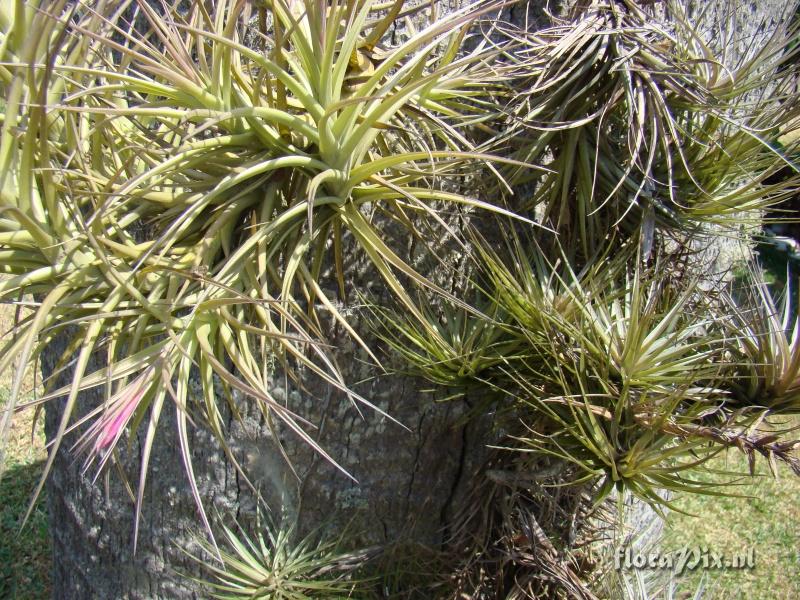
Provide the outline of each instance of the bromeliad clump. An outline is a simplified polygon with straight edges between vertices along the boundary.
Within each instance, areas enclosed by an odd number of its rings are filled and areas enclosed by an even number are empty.
[[[321,274],[334,270],[341,300],[346,298],[342,238],[349,236],[411,313],[420,313],[400,278],[445,293],[394,252],[380,223],[399,223],[407,235],[420,237],[416,215],[443,224],[434,206],[454,204],[506,213],[502,208],[440,187],[435,182],[472,175],[489,159],[470,140],[471,126],[495,117],[494,95],[503,89],[487,62],[498,51],[478,41],[470,53],[461,52],[471,24],[492,5],[478,2],[437,20],[390,48],[379,48],[380,40],[400,15],[411,14],[401,0],[386,6],[352,0],[328,3],[277,0],[259,3],[192,1],[186,9],[155,9],[146,1],[75,3],[63,1],[2,6],[4,79],[7,103],[0,153],[2,193],[0,235],[2,271],[11,276],[0,283],[0,297],[11,301],[24,292],[40,297],[39,310],[20,322],[0,353],[0,370],[36,359],[57,336],[70,337],[61,366],[74,359],[70,386],[49,391],[43,400],[66,394],[66,407],[45,470],[50,468],[83,389],[106,384],[110,402],[80,443],[92,455],[110,455],[126,424],[149,420],[139,486],[139,505],[154,433],[168,397],[177,409],[181,447],[189,474],[187,416],[190,405],[220,439],[224,436],[215,381],[254,400],[271,424],[277,420],[313,445],[302,419],[271,396],[269,381],[275,365],[300,366],[343,391],[348,387],[321,343],[325,339],[314,307],[321,307],[366,347],[319,282]],[[189,377],[198,367],[205,398],[189,398]],[[90,373],[90,358],[99,351],[107,358],[107,368]],[[9,412],[13,411],[20,385],[16,384]],[[370,404],[348,390],[351,399]]]

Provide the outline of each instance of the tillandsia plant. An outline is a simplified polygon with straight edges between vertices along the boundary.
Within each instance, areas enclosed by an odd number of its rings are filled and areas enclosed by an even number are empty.
[[[720,451],[707,437],[677,434],[681,426],[692,428],[723,404],[724,395],[721,384],[723,342],[713,331],[710,313],[692,281],[670,280],[661,261],[644,268],[635,250],[621,249],[614,258],[607,257],[575,274],[564,257],[557,263],[549,263],[537,250],[529,260],[518,239],[507,268],[496,255],[485,254],[487,277],[493,286],[488,293],[497,305],[493,313],[509,315],[500,337],[459,356],[469,366],[471,356],[491,357],[492,347],[513,347],[515,352],[504,355],[473,376],[472,384],[495,391],[511,439],[508,447],[542,456],[549,455],[579,468],[575,483],[601,478],[605,484],[596,491],[598,502],[614,489],[626,490],[655,505],[663,503],[657,489],[709,491],[709,487],[692,480],[686,473]],[[419,371],[437,383],[460,384],[462,375],[451,368],[451,381],[442,381],[444,374],[435,352],[424,353],[412,348],[433,348],[431,338],[421,342],[418,331],[399,327],[406,340],[405,356],[421,364]]]
[[[666,18],[655,18],[641,3],[624,0],[578,2],[571,15],[552,28],[534,32],[513,32],[528,48],[515,53],[520,78],[521,100],[509,106],[510,125],[506,135],[515,137],[514,146],[520,159],[548,164],[553,169],[543,175],[519,171],[508,178],[515,183],[534,181],[535,190],[518,209],[536,209],[546,224],[560,232],[562,246],[578,257],[589,258],[600,244],[633,234],[639,227],[684,230],[712,223],[734,231],[747,222],[757,228],[761,209],[784,201],[796,187],[796,177],[768,185],[767,179],[790,162],[773,147],[779,132],[796,128],[797,107],[792,70],[776,68],[793,60],[795,50],[785,51],[793,32],[781,30],[760,48],[749,47],[736,63],[715,54],[684,14],[681,3],[665,3]]]
[[[475,281],[496,306],[483,313],[504,315],[502,335],[465,352],[452,342],[444,353],[434,337],[404,322],[392,341],[405,340],[403,352],[432,381],[464,384],[441,367],[459,356],[461,372],[474,374],[474,365],[486,365],[476,382],[531,402],[529,431],[522,436],[540,453],[552,452],[581,466],[588,477],[607,476],[600,497],[618,484],[658,504],[658,488],[692,489],[684,474],[733,441],[748,453],[755,447],[743,439],[741,425],[762,423],[758,410],[745,414],[730,405],[731,384],[727,341],[739,336],[726,330],[729,314],[709,288],[714,275],[701,272],[700,258],[688,264],[689,275],[675,279],[676,249],[689,244],[699,225],[712,224],[735,236],[741,223],[759,223],[761,209],[779,203],[796,189],[796,175],[775,184],[766,180],[791,161],[773,145],[779,133],[795,127],[796,96],[791,91],[792,69],[780,68],[792,60],[792,31],[779,31],[769,42],[728,65],[712,51],[676,4],[669,5],[669,27],[632,2],[595,1],[577,5],[571,16],[555,27],[534,33],[508,32],[523,44],[509,58],[528,90],[507,107],[510,124],[506,134],[522,160],[546,163],[552,171],[509,175],[510,182],[535,184],[531,193],[514,207],[538,216],[558,233],[535,244],[519,242],[512,226],[499,227],[509,251],[488,250],[489,243],[476,243],[487,284]],[[752,342],[738,341],[738,355],[747,370],[765,362]],[[492,358],[492,346],[514,348],[504,361]],[[767,384],[754,371],[750,383]],[[542,424],[548,414],[554,429]]]
[[[765,281],[763,271],[757,263],[749,263],[743,289],[732,289],[723,297],[731,318],[728,332],[730,336],[729,353],[735,374],[731,377],[733,397],[744,406],[761,407],[792,413],[800,411],[800,317],[797,313],[796,282],[789,281],[785,292],[780,302],[776,302]]]
[[[593,570],[575,531],[565,534],[540,495],[548,487],[569,507],[587,514],[570,517],[574,528],[592,518],[591,506],[604,510],[608,501],[616,500],[614,530],[629,511],[626,503],[632,495],[662,514],[681,493],[728,495],[741,474],[727,473],[727,481],[712,483],[697,474],[708,461],[730,447],[748,455],[752,469],[757,457],[765,457],[774,473],[780,460],[798,473],[797,437],[770,411],[753,403],[744,408],[733,401],[737,377],[733,375],[729,345],[741,343],[731,336],[730,314],[720,310],[722,300],[657,256],[652,265],[643,264],[636,242],[575,272],[565,257],[549,262],[533,242],[524,244],[515,237],[505,258],[484,250],[482,288],[497,307],[483,310],[483,325],[472,324],[471,331],[491,330],[499,326],[487,314],[506,315],[496,335],[485,340],[477,336],[469,351],[458,355],[456,343],[448,347],[445,361],[440,348],[418,328],[389,318],[385,321],[397,329],[390,340],[424,377],[449,388],[460,387],[471,399],[490,397],[501,435],[469,507],[465,508],[452,546],[463,550],[462,585],[504,598],[533,597],[547,587],[547,572],[557,584],[548,593],[593,599]],[[602,545],[605,532],[587,533],[588,544]],[[497,360],[493,349],[514,348]],[[468,370],[476,364],[483,365],[476,373]]]
[[[481,310],[476,302],[474,311],[447,303],[435,310],[427,303],[421,303],[427,305],[423,311],[424,320],[415,319],[406,314],[389,310],[384,307],[374,306],[375,316],[373,326],[383,338],[387,345],[403,358],[403,364],[408,365],[413,373],[421,375],[435,384],[454,388],[456,397],[481,380],[482,375],[495,369],[512,358],[519,343],[508,331],[509,324],[504,320],[496,304],[488,304]]]
[[[298,540],[292,527],[285,528],[272,526],[258,533],[256,539],[252,539],[243,532],[236,532],[224,526],[224,537],[231,550],[222,552],[222,568],[206,562],[201,557],[193,556],[195,560],[202,562],[214,577],[214,581],[201,581],[214,598],[229,600],[261,598],[279,600],[304,600],[308,598],[368,598],[368,591],[374,582],[358,574],[370,557],[371,551],[345,552],[339,549],[337,542],[320,540],[320,531]],[[200,539],[201,546],[205,552],[212,554],[216,551],[212,545]]]
[[[11,302],[24,292],[38,297],[38,310],[18,323],[0,351],[0,370],[35,360],[58,336],[70,339],[57,372],[69,369],[69,386],[48,390],[39,403],[66,394],[67,400],[45,469],[49,471],[83,390],[105,385],[107,401],[85,418],[94,420],[79,442],[89,464],[109,461],[124,430],[147,424],[136,506],[139,514],[153,439],[167,399],[177,412],[180,447],[202,517],[206,520],[188,456],[189,411],[200,415],[220,441],[224,439],[218,387],[253,399],[273,427],[278,420],[334,462],[313,440],[302,418],[271,397],[269,382],[278,364],[291,374],[302,368],[347,393],[352,401],[371,404],[350,391],[325,347],[322,311],[338,323],[378,361],[341,312],[338,302],[346,300],[343,247],[350,239],[409,312],[423,318],[402,280],[456,299],[401,258],[381,224],[394,223],[405,235],[424,239],[420,218],[448,235],[456,235],[436,210],[443,204],[512,215],[502,207],[446,189],[446,182],[493,171],[486,163],[499,159],[477,151],[469,128],[496,118],[496,96],[505,90],[489,63],[498,50],[477,37],[470,52],[462,52],[471,23],[495,4],[476,3],[448,14],[388,49],[379,45],[387,30],[404,11],[402,0],[386,5],[351,0],[329,3],[296,1],[162,3],[158,11],[147,1],[62,2],[2,5],[4,87],[8,109],[2,132],[2,213],[0,241],[6,278],[0,285],[0,297]],[[189,378],[198,369],[204,397],[189,398]],[[18,398],[18,382],[3,417],[5,430]],[[338,282],[339,298],[322,285],[324,276]],[[90,360],[99,352],[107,365],[91,373]]]
[[[388,547],[373,546],[357,550],[345,549],[351,542],[348,531],[331,532],[327,526],[300,537],[292,524],[262,524],[253,538],[240,528],[236,531],[224,526],[222,541],[226,547],[221,552],[221,566],[197,554],[189,554],[204,567],[206,579],[197,579],[214,598],[226,599],[301,600],[313,598],[368,600],[388,598],[449,597],[453,582],[435,580],[441,574],[449,572],[453,565],[452,556],[443,550],[421,544],[400,544]],[[209,542],[198,536],[198,545],[208,557],[216,551]]]
[[[792,409],[796,305],[784,304],[782,318],[764,285],[758,285],[743,305],[715,289],[719,282],[702,257],[687,252],[698,232],[744,237],[742,225],[758,226],[765,208],[779,204],[797,189],[796,174],[777,182],[770,178],[787,164],[794,173],[798,169],[775,141],[782,131],[795,129],[797,99],[791,67],[794,31],[781,31],[764,46],[749,49],[734,64],[715,55],[675,2],[667,5],[670,26],[659,23],[648,10],[632,2],[595,1],[579,3],[571,16],[553,28],[533,33],[508,30],[523,46],[508,58],[529,90],[506,107],[510,124],[505,133],[518,158],[551,166],[546,173],[508,173],[508,180],[532,190],[513,201],[514,209],[540,218],[558,234],[523,243],[512,225],[499,226],[491,244],[476,238],[478,265],[473,282],[490,306],[471,318],[470,331],[494,331],[491,337],[474,336],[467,352],[456,335],[443,347],[432,331],[394,317],[385,320],[396,328],[387,339],[433,383],[492,391],[507,458],[498,458],[503,484],[530,491],[551,461],[572,474],[569,483],[589,486],[593,504],[615,496],[622,519],[624,498],[631,493],[661,511],[674,493],[724,493],[692,474],[725,448],[736,448],[750,457],[765,456],[774,472],[780,459],[797,472],[797,443],[774,416]],[[499,547],[515,535],[503,530],[479,548]],[[495,493],[513,533],[513,510],[503,493]],[[572,576],[561,574],[562,591],[575,589]],[[515,597],[524,591],[507,588],[496,597]],[[494,352],[499,346],[514,349],[499,359]],[[486,564],[474,566],[475,577],[485,572]],[[452,323],[446,306],[440,322]],[[519,556],[519,548],[511,547],[507,556]]]

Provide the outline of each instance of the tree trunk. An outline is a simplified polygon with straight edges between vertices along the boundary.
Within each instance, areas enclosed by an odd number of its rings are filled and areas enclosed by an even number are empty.
[[[459,423],[467,405],[462,401],[438,404],[420,394],[424,384],[411,378],[385,376],[355,389],[406,426],[407,430],[366,408],[359,411],[341,394],[319,385],[303,394],[292,390],[288,399],[289,406],[319,426],[316,439],[358,482],[351,480],[320,457],[304,443],[287,435],[282,441],[298,475],[293,475],[279,452],[262,417],[246,402],[238,402],[244,423],[229,419],[232,450],[269,506],[273,517],[298,515],[301,529],[349,522],[354,544],[383,545],[406,540],[436,545],[442,542],[469,477],[483,455],[485,422]],[[163,417],[152,456],[136,554],[133,550],[134,503],[113,468],[105,486],[103,478],[93,485],[69,449],[69,441],[60,449],[47,490],[53,535],[55,598],[171,599],[208,597],[185,575],[199,575],[198,566],[184,552],[199,553],[195,538],[204,535],[176,440],[174,412]],[[255,494],[246,486],[211,435],[200,427],[190,433],[193,466],[204,506],[214,526],[221,521],[230,525],[232,519],[252,525],[256,504]],[[135,436],[119,462],[134,490],[137,483],[141,436]],[[363,378],[363,370],[345,349],[339,356],[351,381]],[[60,417],[58,402],[47,409],[46,426],[48,437],[53,435]],[[99,394],[83,394],[83,407],[97,406]],[[45,376],[52,370],[52,363],[44,365]]]
[[[230,448],[257,490],[253,493],[210,433],[199,426],[190,431],[192,465],[204,507],[214,530],[234,520],[252,528],[260,494],[274,519],[296,519],[301,533],[324,525],[347,526],[349,542],[356,547],[409,541],[435,546],[443,544],[471,476],[484,459],[492,417],[465,420],[469,400],[439,403],[434,396],[423,392],[430,384],[407,376],[381,375],[367,365],[365,354],[345,333],[333,327],[329,336],[346,383],[365,381],[351,388],[397,420],[393,422],[369,408],[352,404],[343,393],[308,377],[301,390],[276,383],[272,395],[315,426],[308,431],[353,478],[345,475],[290,432],[278,431],[288,464],[261,413],[240,397],[235,403],[242,420],[235,419],[226,407]],[[80,460],[70,450],[80,432],[67,436],[57,455],[47,487],[54,555],[54,599],[166,599],[207,598],[209,594],[186,576],[200,576],[198,564],[185,553],[203,554],[195,540],[205,535],[177,442],[175,414],[165,407],[151,457],[136,550],[133,546],[134,502],[144,431],[120,443],[119,465],[93,483],[91,471],[82,476]],[[539,1],[504,9],[504,17],[517,22],[543,22]],[[365,264],[352,264],[348,271],[356,274],[354,285],[375,294],[374,283],[381,277],[365,270]],[[54,435],[65,404],[63,400],[48,404],[45,423],[48,440]],[[101,390],[82,393],[76,418],[102,402]],[[42,363],[43,377],[49,377],[64,348],[54,343]],[[444,2],[445,10],[463,5],[463,0]],[[403,38],[402,24],[388,36]],[[370,342],[370,334],[356,324],[359,333]],[[455,282],[437,282],[458,292]],[[124,472],[132,491],[121,482]],[[458,268],[448,276],[463,277]]]

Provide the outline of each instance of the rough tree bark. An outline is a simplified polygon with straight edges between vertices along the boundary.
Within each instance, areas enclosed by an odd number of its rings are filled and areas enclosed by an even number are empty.
[[[289,405],[320,426],[319,441],[359,482],[350,480],[289,435],[282,441],[298,473],[296,478],[285,465],[260,415],[244,413],[244,426],[231,419],[232,448],[275,513],[299,511],[300,522],[308,528],[331,521],[356,519],[352,529],[363,534],[353,543],[384,544],[407,539],[436,545],[442,540],[468,477],[482,454],[481,424],[457,424],[465,409],[464,403],[437,404],[420,396],[421,382],[401,377],[380,377],[356,389],[409,427],[408,431],[365,409],[362,417],[342,394],[318,385],[310,393],[290,392]],[[133,505],[114,471],[105,490],[101,480],[95,485],[80,475],[80,465],[65,447],[60,452],[47,490],[54,537],[54,598],[201,598],[205,596],[184,575],[198,575],[197,567],[182,550],[197,550],[194,537],[201,534],[196,506],[190,491],[176,442],[174,416],[164,418],[153,455],[136,555],[132,549]],[[192,433],[192,460],[205,507],[213,519],[248,519],[255,511],[255,496],[241,481],[211,436],[200,428]],[[120,463],[135,486],[140,439],[135,437]],[[354,356],[345,348],[339,354],[351,381],[364,376]],[[46,428],[49,435],[57,425],[58,413],[56,405],[47,410]],[[100,397],[84,397],[84,406],[95,405]],[[249,403],[239,402],[240,409],[248,411]]]

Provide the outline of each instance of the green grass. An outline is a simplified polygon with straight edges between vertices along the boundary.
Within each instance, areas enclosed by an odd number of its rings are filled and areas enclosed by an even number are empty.
[[[29,411],[18,416],[13,425],[8,442],[8,467],[0,483],[0,599],[38,600],[51,598],[51,545],[47,527],[48,523],[44,496],[40,497],[30,519],[24,528],[20,529],[22,519],[27,509],[31,494],[41,475],[45,457],[44,434],[41,421],[38,425],[32,440],[31,431],[33,413]],[[12,327],[14,311],[10,307],[0,305],[0,335]],[[0,407],[4,407],[11,387],[11,373],[0,373]],[[29,393],[33,386],[33,378],[30,370],[26,375],[24,389]]]
[[[51,597],[51,567],[50,540],[47,527],[48,522],[44,498],[40,497],[30,519],[24,528],[19,529],[32,492],[41,475],[44,455],[44,438],[41,425],[37,429],[33,445],[30,436],[31,412],[14,424],[9,442],[9,466],[0,484],[0,598],[27,600],[47,599]],[[8,388],[0,388],[0,401],[4,401]]]
[[[736,487],[736,493],[746,497],[704,497],[688,494],[675,502],[681,509],[698,516],[694,517],[677,513],[670,514],[664,542],[664,551],[677,551],[684,547],[707,547],[709,551],[730,556],[751,547],[755,549],[755,567],[751,570],[695,570],[684,575],[687,583],[698,583],[704,572],[708,575],[708,597],[718,600],[745,598],[755,600],[772,600],[778,598],[800,598],[800,532],[800,480],[781,464],[777,480],[770,476],[765,464],[760,463],[757,478],[743,480],[743,485]],[[731,451],[711,462],[709,469],[743,472],[747,470],[747,459],[737,452]],[[721,476],[708,474],[706,478],[720,480]],[[682,589],[693,589],[690,584]]]

